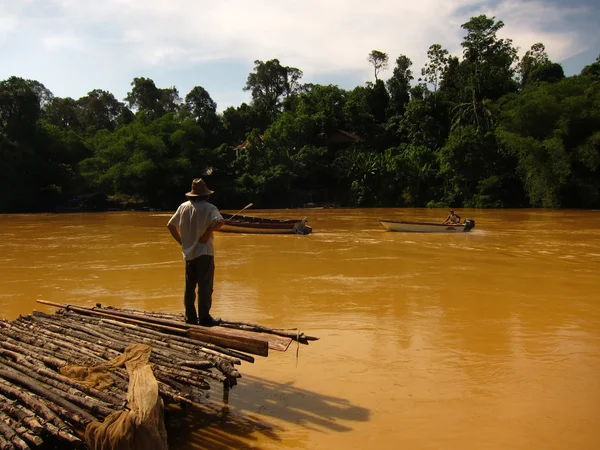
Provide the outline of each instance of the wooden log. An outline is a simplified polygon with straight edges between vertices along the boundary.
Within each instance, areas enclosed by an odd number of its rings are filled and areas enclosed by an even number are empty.
[[[68,428],[65,422],[47,406],[45,402],[38,397],[26,391],[0,379],[0,394],[9,398],[15,399],[37,413],[46,422],[51,422],[59,429],[66,429]]]
[[[30,448],[25,441],[22,440],[20,436],[15,429],[3,421],[0,420],[0,434],[4,436],[5,440],[13,445],[13,448],[21,450],[29,450]]]
[[[33,333],[40,341],[44,341],[46,338],[51,339],[53,344],[58,346],[63,352],[70,353],[76,353],[87,356],[91,360],[109,360],[114,358],[124,351],[124,348],[120,351],[115,350],[108,345],[105,346],[92,344],[86,341],[73,339],[67,335],[68,331],[64,329],[65,333],[57,333],[35,326],[31,329],[23,327],[17,325],[16,328],[26,333]]]
[[[219,363],[217,367],[223,374],[229,378],[241,378],[241,374],[239,372],[232,364],[227,361],[223,361]]]
[[[178,374],[170,371],[166,371],[165,368],[155,367],[153,372],[156,378],[161,380],[166,383],[171,385],[173,382],[180,383],[185,386],[190,387],[195,387],[202,390],[210,390],[210,385],[201,379],[196,379],[178,375]]]
[[[69,448],[82,448],[84,444],[82,440],[69,431],[68,430],[60,429],[53,424],[48,422],[43,425],[48,431],[52,435],[59,439],[66,442],[72,447]]]
[[[67,359],[82,365],[92,365],[94,361],[103,361],[100,357],[86,358],[79,357],[79,353],[73,351],[69,352],[64,351],[62,348],[53,344],[47,340],[40,339],[34,336],[30,333],[25,333],[13,328],[12,330],[4,329],[0,331],[0,332],[10,339],[6,339],[9,343],[13,343],[20,347],[27,349],[33,354],[45,355],[51,358],[54,357],[62,357],[63,361]]]
[[[66,361],[59,358],[52,357],[37,353],[35,347],[28,346],[24,344],[18,345],[12,342],[0,340],[0,348],[19,354],[25,355],[40,361],[50,367],[57,369],[61,367],[66,364]]]
[[[0,450],[14,450],[15,448],[10,442],[9,443],[1,433],[0,436]]]
[[[96,398],[86,395],[78,389],[74,388],[51,377],[42,376],[23,365],[16,364],[3,358],[0,358],[0,368],[5,369],[11,369],[33,380],[37,380],[41,386],[43,386],[51,392],[63,397],[72,403],[88,411],[93,415],[99,417],[104,418],[115,411],[115,407]]]
[[[215,380],[219,382],[223,381],[224,377],[221,373],[214,373],[207,371],[185,367],[179,365],[171,364],[169,365],[161,365],[157,367],[166,372],[176,374],[182,377],[186,377],[192,379],[200,379],[209,378]]]
[[[169,386],[159,381],[159,392],[163,398],[167,399],[174,403],[194,407],[202,405],[195,400],[188,397],[181,395],[175,390]]]
[[[44,422],[44,420],[39,418],[34,412],[21,405],[16,404],[16,400],[14,401],[7,398],[0,394],[0,409],[5,414],[27,427],[35,436],[40,436],[45,428],[40,424]]]
[[[104,390],[100,391],[89,387],[59,373],[51,370],[41,365],[36,364],[34,359],[4,349],[0,349],[0,357],[14,361],[17,365],[22,365],[44,377],[51,378],[77,389],[86,394],[99,399],[109,404],[116,406],[121,406],[126,402],[126,398],[122,395],[118,396],[111,392]]]
[[[50,401],[48,405],[50,409],[62,411],[63,408],[68,419],[85,426],[89,422],[97,420],[94,416],[65,398],[59,395],[49,386],[13,370],[8,370],[4,368],[0,368],[0,378],[17,384],[26,388],[31,392],[35,393]],[[54,408],[53,404],[61,408]],[[0,379],[0,384],[3,382]]]
[[[162,319],[144,317],[140,318],[139,315],[115,312],[103,309],[102,311],[92,308],[87,308],[70,305],[59,304],[42,300],[38,300],[39,303],[53,306],[86,314],[115,319],[117,317],[121,321],[151,327],[175,334],[183,335],[219,345],[262,356],[268,356],[268,343],[262,340],[255,339],[245,336],[228,334],[222,331],[196,325],[188,325]]]
[[[18,422],[0,409],[0,421],[5,423],[17,432],[17,433],[26,443],[35,447],[39,447],[43,444],[43,440],[40,436],[33,433],[33,431],[26,427],[25,424]]]
[[[38,417],[34,411],[14,401],[12,401],[0,394],[0,406],[2,411],[11,417],[28,427],[34,435],[41,436],[44,430],[50,435],[70,445],[68,448],[80,448],[83,443],[64,422],[49,409]],[[27,396],[32,398],[36,396],[26,393]]]

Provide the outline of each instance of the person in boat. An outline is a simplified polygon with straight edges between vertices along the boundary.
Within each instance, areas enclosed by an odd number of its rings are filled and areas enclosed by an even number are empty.
[[[197,178],[192,181],[191,191],[185,194],[188,200],[180,205],[168,222],[167,226],[173,238],[181,245],[183,257],[185,261],[185,286],[184,301],[186,322],[192,324],[199,324],[205,326],[213,326],[218,324],[221,320],[210,315],[215,270],[214,259],[213,232],[221,228],[224,224],[224,220],[217,207],[208,202],[209,197],[214,191],[210,190],[202,179]],[[196,294],[197,287],[198,311],[195,306]]]
[[[451,209],[448,216],[443,223],[445,225],[452,225],[459,224],[461,219],[460,215],[455,214],[454,210]]]

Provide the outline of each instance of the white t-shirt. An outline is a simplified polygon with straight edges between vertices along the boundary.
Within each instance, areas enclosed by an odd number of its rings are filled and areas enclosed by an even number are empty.
[[[206,201],[186,201],[180,205],[168,223],[176,226],[179,230],[182,242],[182,252],[185,260],[192,260],[202,255],[214,255],[213,236],[205,243],[198,242],[200,238],[208,228],[223,219],[216,206]]]

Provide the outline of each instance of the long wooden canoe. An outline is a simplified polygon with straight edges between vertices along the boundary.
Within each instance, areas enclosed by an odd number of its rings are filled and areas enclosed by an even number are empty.
[[[269,234],[308,234],[312,232],[312,228],[306,224],[307,218],[286,220],[262,218],[247,216],[234,215],[223,213],[221,214],[225,220],[225,225],[218,231],[244,233]]]

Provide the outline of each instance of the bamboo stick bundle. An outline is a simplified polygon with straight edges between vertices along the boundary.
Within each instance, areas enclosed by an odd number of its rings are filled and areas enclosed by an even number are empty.
[[[48,349],[43,344],[47,342],[30,336],[19,335],[14,329],[10,330],[9,327],[0,328],[0,334],[6,336],[3,341],[0,335],[0,347],[38,359],[50,367],[57,369],[66,365],[68,361],[79,365],[86,366],[94,365],[98,363],[104,363],[109,360],[98,357],[91,358],[80,358],[77,352],[64,352],[59,346],[52,346],[53,350]],[[113,380],[118,388],[126,392],[128,383],[128,376],[125,370],[121,368],[113,368],[110,372],[114,375]],[[28,344],[33,340],[34,345],[37,342],[39,346]],[[58,355],[59,357],[53,356]]]
[[[22,450],[26,450],[30,449],[29,445],[25,442],[13,427],[6,423],[0,420],[0,434],[6,442],[6,448],[12,448]]]
[[[58,395],[63,396],[72,403],[84,409],[96,417],[104,418],[114,411],[116,406],[105,402],[95,397],[86,395],[78,389],[74,388],[51,377],[44,377],[29,369],[23,366],[16,364],[11,361],[0,358],[0,375],[2,375],[2,370],[12,370],[29,379],[38,381],[39,385]]]
[[[234,364],[241,364],[240,359],[250,362],[254,362],[254,358],[244,354],[210,345],[211,346],[198,345],[197,341],[182,336],[168,335],[148,329],[143,329],[139,327],[133,328],[129,328],[129,326],[124,326],[108,320],[101,320],[101,323],[115,330],[128,331],[136,336],[145,337],[156,340],[157,344],[174,348],[185,354],[194,353],[206,358],[208,355],[229,361]],[[212,358],[208,358],[215,363],[219,361]]]
[[[4,414],[21,424],[34,435],[43,438],[49,436],[59,441],[69,444],[70,448],[78,448],[82,446],[82,442],[64,422],[49,409],[45,410],[41,400],[36,400],[35,396],[30,394],[26,397],[20,398],[15,397],[17,400],[11,400],[0,393],[0,408]],[[37,408],[41,408],[41,412],[35,412]],[[22,403],[17,403],[18,399]]]
[[[115,394],[114,390],[105,389],[101,390],[94,389],[84,384],[79,383],[57,372],[53,371],[32,358],[13,352],[4,349],[0,349],[0,358],[4,358],[8,361],[14,361],[14,363],[25,367],[29,370],[34,371],[44,377],[53,379],[77,389],[86,394],[97,398],[107,403],[115,406],[124,405],[127,399],[121,393]]]
[[[130,336],[130,342],[124,342],[128,337],[119,333],[111,333],[111,335],[123,343],[113,347],[114,349],[124,351],[125,348],[135,342],[140,342],[149,344],[153,346],[153,351],[151,357],[152,362],[161,366],[171,367],[176,369],[177,365],[170,363],[174,360],[180,360],[190,355],[171,350],[167,352],[160,349],[161,346],[166,346],[163,342],[146,338],[139,338],[132,340]],[[213,367],[217,365],[222,368],[227,367],[227,361],[217,360],[214,364],[206,360],[201,360],[192,365],[195,367]],[[59,344],[68,338],[48,330],[39,330],[40,333],[53,337],[53,342]],[[213,374],[209,372],[196,369],[196,376],[203,376],[212,378],[219,381],[224,381],[226,378],[222,376]],[[82,341],[80,345],[100,353],[103,349],[101,346],[93,344],[87,344]],[[226,370],[228,376],[240,376],[238,371],[231,370]],[[194,373],[189,373],[189,377],[193,382],[194,378]],[[198,380],[203,389],[206,386]],[[181,379],[181,373],[177,376]],[[73,343],[77,342],[72,339]]]
[[[197,379],[188,377],[184,375],[181,375],[175,371],[167,369],[163,367],[155,367],[153,371],[156,378],[166,382],[171,385],[174,383],[181,383],[179,390],[186,389],[182,386],[187,386],[188,388],[193,387],[197,388],[201,390],[209,390],[210,386],[207,382],[202,379]]]
[[[14,327],[0,329],[0,333],[9,338],[6,342],[29,349],[31,352],[59,359],[66,361],[75,362],[81,365],[90,365],[94,362],[104,361],[102,358],[96,355],[81,355],[78,348],[74,346],[68,346],[64,349],[65,343],[60,346],[55,344],[48,339],[42,339],[30,331],[26,332]]]
[[[25,333],[33,333],[37,338],[42,340],[47,338],[51,339],[52,343],[64,350],[71,352],[75,352],[93,359],[100,359],[109,360],[119,355],[127,346],[116,345],[109,342],[103,343],[106,345],[98,345],[84,339],[76,339],[69,336],[68,329],[63,329],[61,333],[49,330],[37,325],[31,325],[23,326],[22,323],[16,322],[13,327]]]
[[[3,339],[0,336],[0,349],[4,349],[19,354],[25,355],[40,361],[50,367],[57,369],[63,366],[67,363],[66,360],[52,356],[47,355],[41,352],[36,351],[36,348],[23,343],[20,343],[11,339]]]
[[[52,337],[54,341],[61,345],[44,346],[38,337],[28,336],[19,338],[18,333],[31,333],[35,330],[26,330],[26,322],[21,322],[20,327],[12,327],[8,330],[4,326],[3,331],[10,336],[10,340],[15,343],[13,344],[6,339],[3,343],[10,349],[0,349],[6,352],[11,352],[10,347],[14,350],[24,350],[20,347],[26,346],[25,351],[29,356],[14,352],[11,356],[19,355],[44,363],[40,359],[40,352],[43,360],[45,354],[56,353],[60,353],[63,346],[64,337],[56,336],[51,333],[45,333],[49,338]],[[189,385],[194,384],[187,381],[190,381],[179,374],[176,376],[180,382],[176,382],[176,380],[163,378],[164,383],[160,386],[161,394],[170,399],[177,402],[187,404],[194,404],[198,399],[198,395],[194,395],[192,400],[185,395],[186,389],[185,382]],[[63,359],[55,358],[51,359],[52,366],[56,369],[66,364],[67,357]],[[208,387],[201,381],[196,381],[197,387],[199,389]],[[221,375],[211,374],[209,375],[221,381],[223,379]],[[185,373],[186,376],[193,376],[193,373]],[[68,350],[73,350],[72,345]],[[184,356],[189,358],[189,353]],[[121,388],[126,389],[125,384]],[[32,344],[39,344],[37,347]],[[194,371],[198,372],[198,368]]]
[[[214,329],[191,324],[187,324],[176,321],[167,320],[149,317],[138,314],[132,314],[119,312],[112,310],[66,305],[42,300],[38,300],[38,303],[49,305],[64,309],[70,311],[75,311],[82,314],[106,318],[123,322],[136,324],[173,334],[182,335],[228,347],[263,356],[268,356],[269,345],[265,340],[243,335],[226,332],[218,327]]]
[[[0,393],[0,408],[2,412],[14,420],[22,424],[32,433],[37,436],[41,436],[44,431],[44,427],[41,424],[46,422],[32,411],[10,400]]]
[[[207,389],[207,385],[201,381],[197,375],[189,374],[190,379],[188,384],[195,385],[199,388]],[[182,384],[169,383],[169,379],[164,379],[171,373],[168,369],[163,371],[164,375],[163,376],[163,380],[169,384],[176,387],[177,390],[182,390]],[[187,381],[179,373],[176,377],[178,381],[183,382]],[[210,374],[211,377],[215,378],[220,381],[224,378],[213,375],[215,374]],[[55,340],[60,343],[60,338]],[[167,363],[163,360],[163,364]],[[202,373],[203,376],[207,374]],[[125,386],[122,387],[125,388]]]
[[[128,384],[128,374],[122,367],[112,368],[107,363],[119,357],[133,344],[145,344],[152,348],[149,357],[161,396],[166,400],[186,405],[199,406],[213,380],[232,387],[242,375],[235,367],[243,361],[254,362],[254,358],[244,352],[267,356],[269,347],[284,352],[291,339],[304,343],[317,339],[302,333],[273,329],[241,322],[222,322],[223,326],[244,331],[225,330],[219,327],[213,329],[185,324],[181,314],[158,313],[120,308],[87,308],[41,302],[61,307],[60,314],[47,314],[36,312],[12,322],[0,321],[0,437],[3,445],[19,448],[30,445],[37,446],[48,435],[60,441],[81,445],[77,431],[92,421],[101,420],[114,411],[124,408]],[[109,368],[115,384],[104,391],[87,386],[60,373],[60,368],[72,364],[91,367],[98,365]],[[288,339],[251,335],[242,331],[277,334]]]
[[[123,308],[111,306],[106,306],[104,307],[100,304],[96,304],[96,308],[104,310],[113,310],[119,312],[144,315],[151,317],[169,320],[175,320],[183,322],[185,321],[185,316],[182,314],[163,312],[129,309],[131,308]]]
[[[240,352],[209,343],[205,343],[198,340],[176,335],[169,334],[148,328],[143,328],[139,326],[120,322],[83,315],[70,311],[63,314],[70,319],[77,320],[89,324],[95,324],[103,329],[120,330],[126,333],[144,336],[164,342],[172,343],[176,342],[181,346],[186,348],[185,353],[189,353],[189,351],[198,352],[219,356],[226,359],[229,359],[236,364],[240,364],[239,359],[249,362],[255,362],[253,357]]]
[[[44,443],[43,439],[39,436],[35,434],[23,424],[15,420],[11,417],[2,411],[0,411],[0,422],[3,422],[13,429],[19,436],[20,438],[30,446],[39,447]]]
[[[23,407],[29,409],[35,413],[35,416],[41,418],[41,422],[44,427],[48,423],[52,424],[58,430],[69,431],[70,429],[62,418],[49,408],[49,406],[38,396],[16,387],[0,379],[0,393],[3,397],[18,401],[15,405],[23,405]],[[6,412],[11,410],[4,408],[2,408]]]
[[[14,449],[14,446],[6,440],[4,436],[1,433],[0,435],[0,450],[7,450]]]
[[[112,330],[111,335],[118,337],[123,335],[119,333],[124,330],[129,331],[129,336],[134,335],[137,337],[136,342],[143,342],[153,346],[156,360],[156,356],[161,355],[172,360],[173,358],[182,359],[189,356],[192,343],[186,346],[187,342],[180,342],[177,344],[172,344],[164,340],[164,334],[158,332],[146,333],[151,330],[140,331],[139,327],[134,327],[137,329],[130,329],[129,326],[122,327],[110,321],[106,321],[102,320],[101,322],[109,322],[104,324]],[[209,349],[197,350],[198,346],[195,346],[197,354],[203,357],[206,362],[193,363],[188,366],[193,367],[197,367],[201,364],[208,368],[212,365],[216,367],[228,377],[238,378],[241,376],[237,370],[233,369],[231,363],[240,364],[239,359],[231,357]],[[162,347],[174,350],[167,354],[160,349]],[[93,320],[88,322],[94,322]]]
[[[73,318],[74,317],[83,322],[90,323],[99,323],[101,327],[108,324],[117,325],[125,329],[130,329],[163,337],[163,339],[175,340],[188,343],[194,347],[206,350],[210,349],[215,352],[226,354],[245,361],[254,362],[254,357],[241,352],[208,342],[203,341],[197,337],[191,338],[178,334],[172,334],[154,329],[117,321],[119,317],[113,316],[110,321],[109,318],[101,318],[83,315],[75,311],[68,310],[63,315]]]
[[[77,405],[71,402],[72,398],[65,393],[57,393],[54,388],[13,370],[8,370],[0,365],[0,388],[13,387],[18,389],[27,388],[28,391],[36,394],[40,397],[48,400],[45,404],[60,417],[65,417],[73,423],[84,426],[93,421],[96,420],[94,416]]]

